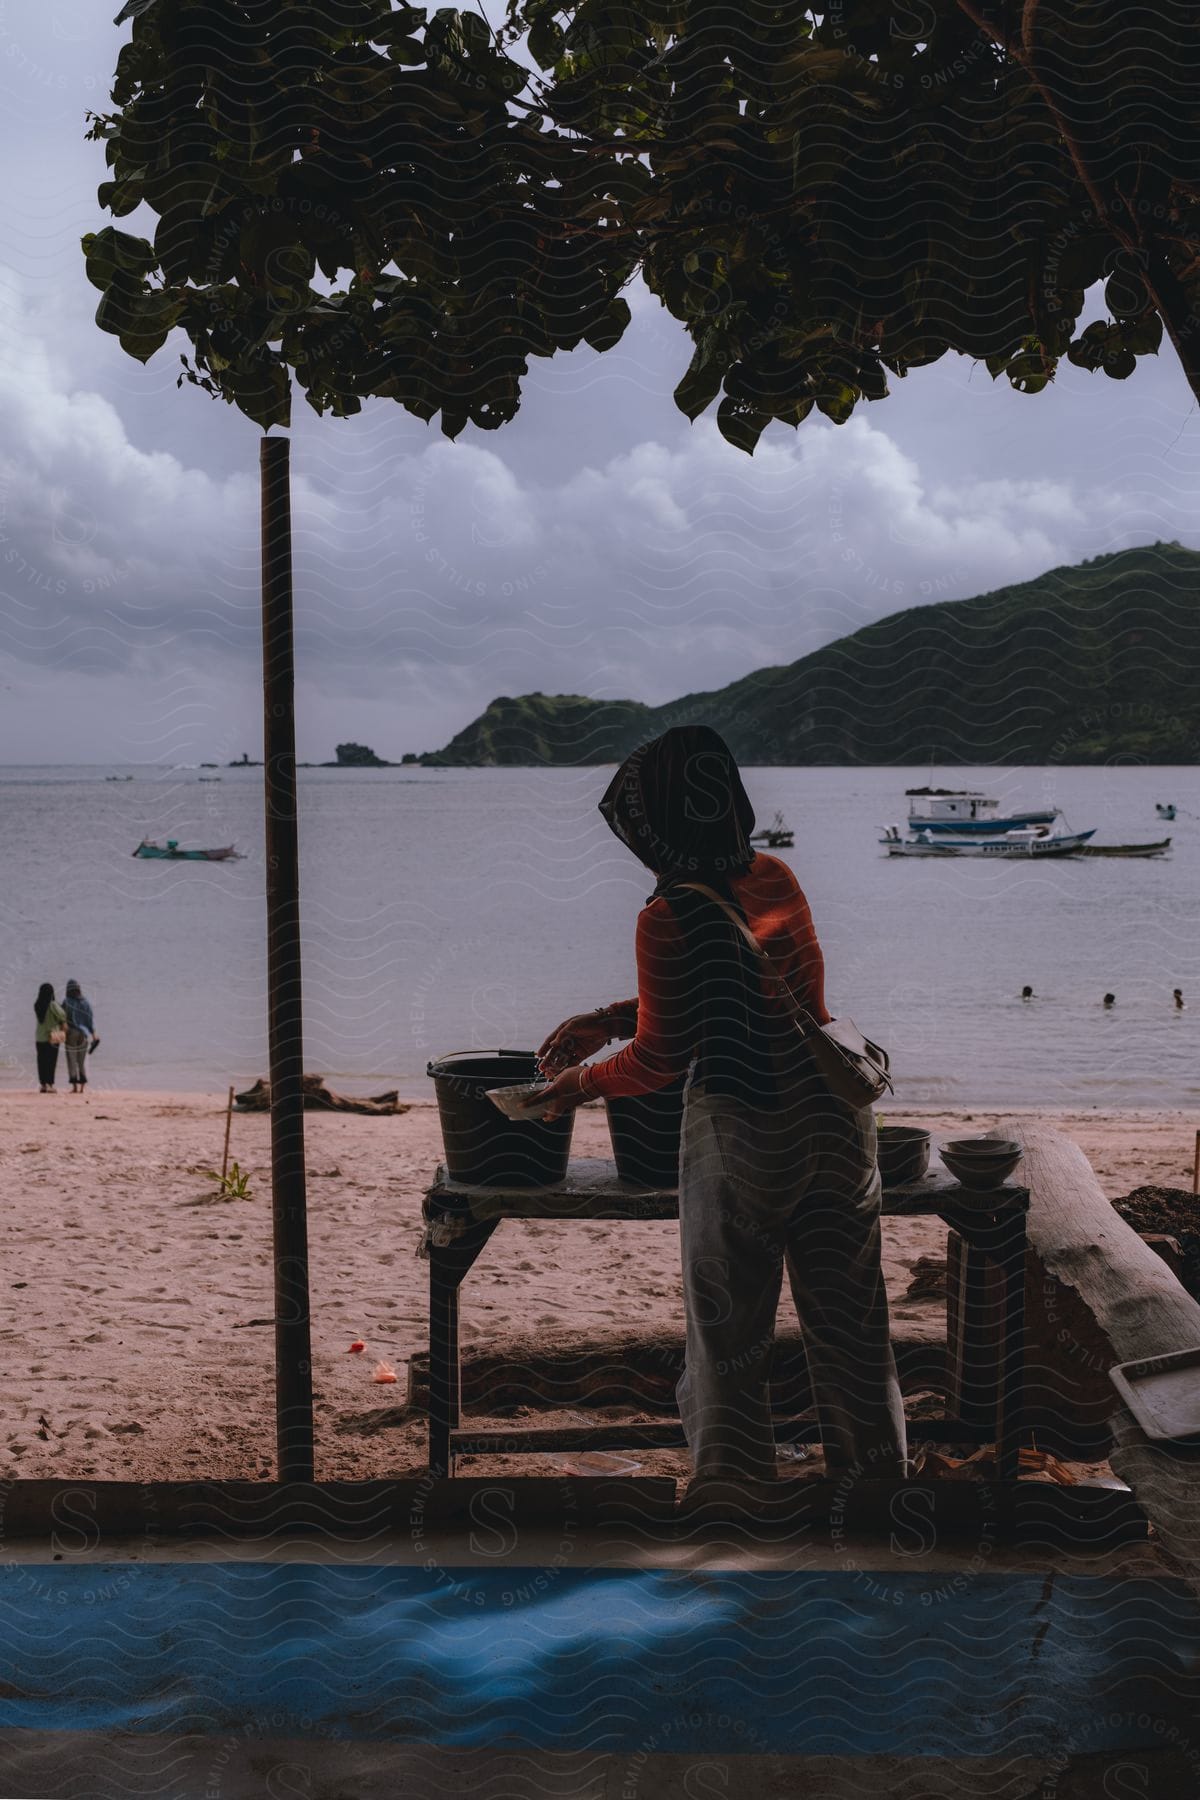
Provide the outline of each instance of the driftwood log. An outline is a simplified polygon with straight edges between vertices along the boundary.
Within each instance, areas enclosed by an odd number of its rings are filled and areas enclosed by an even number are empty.
[[[327,1088],[322,1076],[305,1074],[302,1078],[305,1110],[328,1110],[372,1115],[399,1114],[409,1110],[409,1105],[399,1102],[397,1089],[366,1098],[356,1098],[343,1096]],[[237,1106],[244,1111],[266,1112],[270,1111],[270,1082],[259,1077],[251,1087],[235,1096]]]
[[[1164,1546],[1200,1592],[1200,1448],[1148,1441],[1108,1381],[1108,1370],[1115,1364],[1200,1345],[1200,1308],[1164,1261],[1114,1210],[1083,1151],[1063,1134],[1028,1118],[1001,1120],[993,1135],[1021,1142],[1024,1154],[1021,1176],[1031,1192],[1029,1217],[1030,1275],[1027,1287],[1029,1417],[1049,1430],[1056,1420],[1068,1438],[1078,1427],[1103,1425],[1111,1435],[1110,1464],[1130,1486]]]

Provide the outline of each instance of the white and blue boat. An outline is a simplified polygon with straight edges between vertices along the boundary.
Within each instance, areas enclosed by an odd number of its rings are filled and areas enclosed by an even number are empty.
[[[947,861],[970,857],[998,859],[1080,856],[1095,834],[1094,829],[1081,832],[1061,831],[1053,834],[1046,826],[1019,827],[1000,834],[971,837],[961,834],[936,836],[927,829],[907,840],[901,839],[898,827],[891,826],[880,841],[889,856],[908,857],[930,857]]]
[[[979,791],[925,787],[905,791],[909,805],[908,824],[910,831],[938,835],[995,836],[1011,831],[1052,824],[1059,814],[1056,807],[1027,808],[1001,815],[999,801]]]

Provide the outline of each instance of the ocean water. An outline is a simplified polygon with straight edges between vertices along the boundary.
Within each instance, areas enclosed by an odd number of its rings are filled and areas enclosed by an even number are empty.
[[[1169,859],[937,864],[885,857],[878,828],[904,818],[904,789],[930,779],[926,769],[748,769],[745,779],[762,822],[779,807],[797,832],[789,859],[809,897],[826,957],[828,1000],[891,1048],[901,1101],[970,1105],[1186,1106],[1200,1100],[1200,769],[1120,767],[935,771],[946,785],[980,785],[1009,803],[1060,804],[1072,826],[1114,842],[1174,837]],[[430,1094],[425,1064],[435,1054],[470,1047],[533,1047],[566,1014],[634,992],[633,926],[652,879],[606,830],[596,810],[606,770],[316,770],[300,772],[307,1068],[353,1090]],[[25,768],[0,769],[0,1089],[35,1086],[32,1002],[40,981],[78,977],[93,1003],[102,1044],[91,1065],[96,1086],[219,1090],[266,1073],[262,771],[172,769]],[[244,858],[227,864],[143,863],[130,855],[143,836],[190,845],[236,843]],[[1163,826],[1153,804],[1168,798],[1194,815]],[[1188,1008],[1174,1011],[1172,988],[1183,988]]]

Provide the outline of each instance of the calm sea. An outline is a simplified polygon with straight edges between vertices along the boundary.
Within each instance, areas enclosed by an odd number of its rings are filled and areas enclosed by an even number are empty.
[[[978,783],[1008,804],[1050,802],[1109,842],[1175,837],[1168,860],[938,864],[885,858],[878,827],[904,818],[903,789],[928,781],[928,769],[749,769],[746,781],[762,822],[780,808],[797,832],[790,860],[810,898],[826,956],[829,1000],[893,1049],[900,1099],[958,1105],[1185,1105],[1200,1100],[1200,819],[1156,820],[1154,801],[1170,799],[1200,816],[1200,770],[1116,767],[939,771],[952,786]],[[475,1046],[533,1047],[564,1015],[634,991],[633,928],[651,880],[610,835],[596,812],[605,770],[302,771],[301,821],[306,987],[306,1067],[354,1090],[427,1094],[426,1061],[437,1053]],[[0,894],[0,1087],[33,1085],[33,999],[39,982],[77,976],[93,1002],[102,1044],[91,1065],[97,1086],[219,1090],[266,1072],[262,800],[259,771],[134,768],[20,768],[0,770],[4,881]],[[130,855],[143,836],[195,845],[237,844],[245,859],[222,865],[147,863]],[[1190,1004],[1176,1014],[1171,995],[1178,985]]]

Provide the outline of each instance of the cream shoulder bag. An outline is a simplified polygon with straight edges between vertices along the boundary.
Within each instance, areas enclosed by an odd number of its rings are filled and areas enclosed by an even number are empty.
[[[821,1024],[796,997],[772,962],[770,956],[739,914],[713,887],[697,882],[679,882],[676,886],[689,888],[711,899],[723,910],[759,958],[766,975],[783,999],[829,1090],[836,1097],[858,1110],[869,1108],[894,1086],[889,1073],[889,1053],[866,1037],[849,1018]]]

